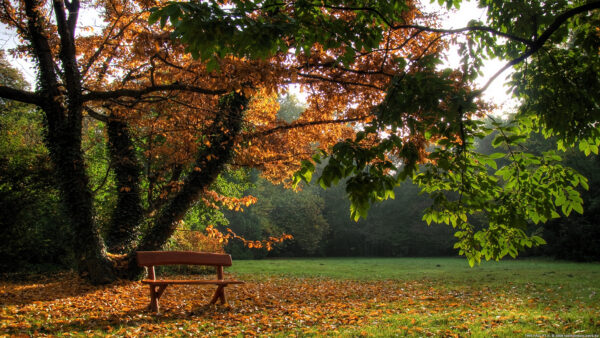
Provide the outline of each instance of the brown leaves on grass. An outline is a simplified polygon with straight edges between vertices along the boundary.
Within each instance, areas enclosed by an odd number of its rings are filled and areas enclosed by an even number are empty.
[[[329,334],[348,333],[360,336],[363,327],[392,326],[397,334],[432,335],[465,335],[475,329],[491,333],[495,329],[528,321],[542,328],[551,328],[560,320],[560,311],[553,309],[543,316],[527,316],[522,310],[530,305],[527,301],[515,302],[516,297],[487,289],[473,289],[449,290],[424,281],[356,281],[321,279],[271,278],[257,281],[244,277],[247,284],[228,287],[226,291],[229,302],[227,306],[206,306],[215,287],[169,286],[161,300],[161,314],[156,315],[145,309],[149,302],[148,289],[138,282],[123,281],[100,287],[91,286],[72,274],[62,274],[51,277],[42,277],[32,282],[0,282],[0,334],[69,335],[107,335],[131,336],[148,335],[180,335],[203,336],[226,335],[271,335],[276,333],[305,334]]]

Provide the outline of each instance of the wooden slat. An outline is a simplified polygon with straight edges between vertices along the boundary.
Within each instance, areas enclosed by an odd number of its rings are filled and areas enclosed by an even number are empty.
[[[157,285],[172,284],[213,284],[217,285],[240,284],[244,284],[244,282],[236,280],[142,280],[141,282],[145,284]]]
[[[198,265],[221,266],[231,266],[232,264],[231,256],[227,254],[206,253],[189,251],[137,251],[137,261],[139,266],[170,265],[176,265],[180,264],[185,265]]]

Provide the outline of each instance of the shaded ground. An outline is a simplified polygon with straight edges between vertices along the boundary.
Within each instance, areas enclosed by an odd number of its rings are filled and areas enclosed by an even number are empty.
[[[354,272],[358,280],[324,277],[281,277],[275,272],[259,274],[237,273],[247,284],[227,287],[229,306],[207,306],[214,286],[170,286],[161,300],[162,313],[156,316],[145,309],[149,301],[148,289],[138,282],[120,282],[101,287],[90,286],[73,274],[67,273],[25,281],[0,281],[0,334],[67,335],[187,335],[191,336],[301,334],[358,335],[434,335],[438,336],[465,335],[478,336],[528,334],[600,334],[600,284],[584,282],[600,269],[599,265],[574,265],[571,272],[559,267],[554,274],[566,274],[550,284],[541,277],[532,280],[529,276],[492,285],[481,278],[470,282],[454,277],[443,278],[444,273],[425,275],[420,279],[363,279],[360,269]],[[300,265],[300,261],[290,260],[277,263],[281,267]],[[236,262],[242,271],[244,263],[258,269],[260,262]],[[495,280],[514,271],[498,269]],[[317,269],[327,263],[308,260]],[[304,273],[310,275],[311,266],[304,266]],[[335,265],[337,260],[329,260],[327,265]],[[440,260],[441,265],[451,265],[448,261]],[[470,277],[478,278],[478,269]]]

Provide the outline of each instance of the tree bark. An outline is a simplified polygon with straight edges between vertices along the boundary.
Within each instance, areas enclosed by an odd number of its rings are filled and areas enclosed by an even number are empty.
[[[55,165],[56,174],[61,194],[61,198],[71,222],[78,250],[76,253],[78,261],[78,267],[81,274],[87,277],[95,284],[109,283],[115,279],[115,275],[113,271],[111,262],[107,256],[103,242],[98,229],[93,219],[93,201],[81,147],[81,135],[80,130],[70,128],[64,124],[47,123],[46,144]],[[47,117],[54,112],[46,112]]]
[[[127,252],[132,249],[134,241],[139,237],[139,226],[143,218],[143,209],[141,204],[140,175],[142,169],[138,162],[136,155],[134,146],[128,129],[126,123],[109,117],[107,124],[109,153],[110,153],[113,170],[116,178],[117,204],[113,212],[109,230],[106,240],[109,252],[122,254]]]
[[[116,279],[111,262],[107,256],[103,241],[93,220],[93,212],[92,195],[86,170],[81,145],[82,117],[81,84],[75,57],[75,47],[73,41],[73,31],[67,27],[64,9],[60,1],[54,1],[54,9],[59,27],[61,42],[60,58],[65,68],[66,84],[62,84],[55,70],[56,63],[51,50],[47,32],[42,28],[47,26],[47,20],[40,11],[44,4],[33,0],[25,0],[24,5],[27,18],[27,33],[31,42],[34,56],[39,66],[39,88],[38,92],[43,99],[39,104],[45,114],[45,134],[44,141],[54,162],[61,198],[71,222],[78,250],[77,254],[79,272],[96,284],[107,283]]]

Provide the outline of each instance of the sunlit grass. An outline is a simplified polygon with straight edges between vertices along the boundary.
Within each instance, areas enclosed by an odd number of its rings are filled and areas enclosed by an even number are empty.
[[[443,294],[471,298],[474,293],[480,295],[467,302],[443,302],[447,306],[444,310],[424,311],[415,310],[402,301],[388,304],[388,308],[402,307],[406,310],[399,314],[385,315],[374,324],[339,331],[345,335],[394,336],[435,334],[440,335],[463,334],[485,337],[492,335],[509,336],[525,334],[600,334],[600,264],[531,259],[511,260],[484,262],[472,269],[464,258],[326,258],[322,259],[300,259],[245,261],[236,261],[230,271],[253,278],[260,278],[272,276],[293,276],[299,278],[325,278],[366,281],[379,280],[416,281],[422,285]],[[421,309],[430,307],[421,303]],[[439,300],[432,296],[431,303]]]
[[[358,280],[424,280],[452,282],[452,286],[467,284],[496,285],[534,283],[538,285],[561,285],[579,288],[597,286],[600,279],[600,264],[586,263],[578,263],[537,259],[509,260],[483,262],[478,266],[471,268],[465,258],[327,258],[317,259],[237,260],[227,271],[241,275],[251,275],[255,277],[266,276],[306,277]]]

